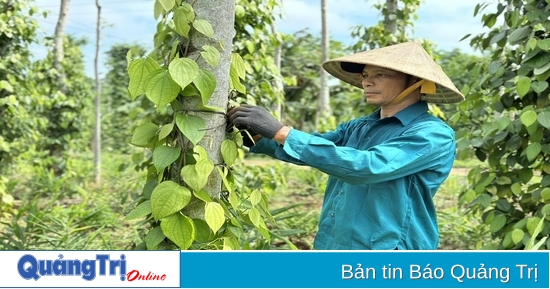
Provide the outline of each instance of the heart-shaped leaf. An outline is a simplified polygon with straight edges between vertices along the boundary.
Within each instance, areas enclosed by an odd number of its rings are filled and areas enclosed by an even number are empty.
[[[172,241],[182,250],[188,249],[192,244],[195,239],[196,234],[196,230],[193,221],[188,217],[177,213],[169,216],[161,220],[161,227],[163,234],[167,237]]]
[[[205,134],[206,124],[204,120],[200,117],[186,114],[180,114],[176,116],[176,124],[180,131],[195,145],[203,138]]]
[[[199,75],[200,69],[198,65],[194,60],[187,58],[177,58],[172,61],[169,66],[168,70],[173,80],[183,89],[184,89]]]
[[[153,152],[153,163],[158,173],[162,171],[162,170],[170,165],[179,158],[181,151],[180,147],[173,148],[175,147],[161,146],[156,148]]]
[[[182,209],[188,204],[191,199],[191,192],[187,188],[180,185],[172,181],[166,181],[157,185],[153,191],[151,197],[151,206],[153,217],[157,220],[161,219],[174,213]]]
[[[146,96],[150,100],[158,107],[162,107],[168,104],[174,100],[177,96],[181,90],[180,86],[172,79],[167,69],[162,68],[152,72],[149,79],[146,84],[145,91]]]

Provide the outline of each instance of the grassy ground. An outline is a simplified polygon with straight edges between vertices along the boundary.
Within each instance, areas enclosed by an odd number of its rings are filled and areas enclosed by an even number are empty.
[[[144,174],[129,166],[131,156],[104,154],[102,180],[100,184],[94,182],[91,155],[74,155],[68,165],[68,173],[62,177],[55,177],[51,173],[27,163],[21,163],[9,177],[8,191],[15,199],[9,218],[0,218],[0,249],[30,250],[49,249],[80,250],[84,249],[101,250],[132,249],[140,241],[140,235],[147,229],[141,221],[124,221],[124,210],[143,189]],[[287,164],[267,159],[247,159],[237,170],[250,185],[260,186],[270,199],[270,207],[277,222],[270,225],[273,232],[292,241],[299,249],[311,249],[321,206],[327,176],[317,170]],[[488,239],[486,232],[478,224],[479,217],[469,214],[458,205],[458,194],[467,183],[466,175],[470,167],[477,164],[471,162],[456,167],[435,198],[440,222],[441,249],[475,249],[477,243]],[[275,241],[273,249],[289,249],[288,244],[282,241]]]

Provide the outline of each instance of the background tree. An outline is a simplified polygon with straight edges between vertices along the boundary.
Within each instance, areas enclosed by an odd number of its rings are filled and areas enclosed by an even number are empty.
[[[545,1],[509,1],[492,5],[485,3],[476,5],[475,15],[491,7],[493,11],[486,11],[481,17],[484,25],[490,31],[472,37],[470,44],[488,54],[490,64],[480,63],[471,66],[472,76],[478,79],[469,92],[466,102],[459,105],[461,113],[457,121],[465,123],[474,117],[485,121],[478,130],[464,130],[463,138],[468,140],[478,159],[488,166],[472,169],[469,174],[470,185],[461,197],[473,210],[483,212],[482,220],[489,228],[494,238],[499,241],[497,249],[543,249],[550,248],[547,238],[550,232],[550,206],[548,202],[550,198],[550,105],[548,79],[550,75],[550,39],[548,30],[549,24],[550,8]],[[496,26],[498,19],[503,19],[507,25]]]
[[[324,121],[328,121],[328,119],[331,115],[330,98],[330,94],[328,81],[329,77],[327,72],[321,67],[319,71],[320,77],[320,89],[318,97],[317,113],[315,122],[315,126],[316,130],[319,130],[319,125]],[[321,0],[321,45],[321,55],[320,64],[328,60],[329,60],[330,46],[330,36],[328,28],[328,23],[326,9],[326,0]]]
[[[60,0],[60,5],[59,14],[54,33],[54,43],[53,54],[54,56],[53,61],[53,66],[56,70],[58,74],[58,82],[61,86],[65,81],[64,77],[64,73],[62,69],[62,63],[64,55],[63,49],[64,47],[64,32],[67,18],[70,6],[70,0]]]
[[[25,73],[27,66],[31,63],[29,45],[38,42],[36,32],[38,25],[36,20],[32,16],[37,12],[37,8],[31,5],[29,1],[0,0],[0,18],[3,22],[0,26],[0,116],[0,164],[0,220],[10,220],[13,211],[13,197],[7,189],[7,176],[19,155],[32,147],[31,139],[39,137],[37,133],[32,129],[39,126],[34,116],[27,107],[26,102],[30,97],[26,90],[26,77]]]
[[[101,6],[98,0],[96,0],[97,15],[96,30],[96,45],[94,61],[95,94],[95,124],[93,138],[94,163],[95,171],[95,179],[96,183],[101,183],[101,152],[102,148],[101,133],[102,128],[101,125],[102,121],[101,100],[101,84],[99,74],[99,58],[100,44],[101,22]]]

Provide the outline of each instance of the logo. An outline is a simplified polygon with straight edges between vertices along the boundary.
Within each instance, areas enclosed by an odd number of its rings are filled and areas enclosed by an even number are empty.
[[[42,277],[51,276],[80,276],[83,280],[90,281],[94,280],[98,276],[118,276],[121,281],[165,281],[167,277],[166,274],[156,274],[150,271],[145,275],[141,274],[139,270],[132,270],[127,273],[127,262],[125,254],[121,254],[119,259],[111,259],[111,254],[96,254],[94,259],[65,259],[61,253],[56,260],[46,260],[38,259],[31,254],[25,254],[19,260],[17,264],[17,270],[22,278],[28,280],[32,279],[37,280]]]

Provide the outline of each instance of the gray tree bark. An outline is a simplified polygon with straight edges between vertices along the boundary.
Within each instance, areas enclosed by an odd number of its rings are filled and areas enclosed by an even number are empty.
[[[278,94],[278,98],[273,106],[272,110],[275,112],[275,116],[281,121],[282,115],[282,102],[284,98],[283,93],[284,95],[284,87],[282,79],[281,71],[282,49],[282,45],[280,42],[275,49],[274,56],[274,62],[279,72],[279,77],[275,79],[274,85]],[[275,23],[272,23],[271,26],[272,33],[275,34],[276,30]]]
[[[96,46],[94,63],[95,85],[95,126],[93,139],[94,143],[93,147],[94,151],[94,156],[95,178],[96,183],[101,183],[101,86],[98,69],[99,63],[100,38],[101,26],[101,6],[98,0],[96,0],[97,14],[96,37]]]
[[[64,38],[64,31],[66,23],[66,19],[68,14],[70,4],[70,0],[61,0],[60,5],[60,10],[59,15],[54,34],[53,62],[53,66],[58,73],[58,82],[61,88],[62,86],[63,88],[64,74],[62,67],[62,63],[64,56],[63,42]]]
[[[384,24],[385,28],[386,31],[394,35],[397,31],[397,4],[398,0],[386,0],[386,3],[387,15],[384,20]]]
[[[330,93],[328,85],[328,74],[321,66],[320,71],[320,89],[318,97],[317,111],[316,114],[315,127],[319,130],[319,126],[322,120],[327,118],[331,116],[330,99]],[[321,21],[322,25],[321,36],[321,64],[329,59],[330,39],[327,21],[326,8],[326,0],[321,0]]]
[[[206,105],[218,107],[227,108],[229,97],[230,79],[229,74],[231,62],[232,46],[233,39],[235,35],[234,25],[235,17],[234,13],[235,5],[235,0],[201,0],[195,2],[193,6],[197,15],[195,19],[203,19],[212,24],[214,31],[214,39],[206,37],[198,33],[194,33],[191,40],[191,46],[199,49],[191,52],[188,57],[192,59],[198,59],[198,64],[201,68],[210,70],[217,79],[217,85],[215,91]],[[198,112],[194,114],[201,117],[205,120],[208,129],[206,134],[199,144],[205,148],[209,157],[215,165],[219,165],[223,163],[223,159],[221,155],[221,144],[226,135],[226,119],[224,115],[204,112]],[[221,61],[217,66],[213,68],[200,57],[200,49],[204,45],[210,45],[215,47],[220,51],[221,57]],[[222,180],[216,168],[210,175],[208,182],[204,188],[212,198],[219,198],[222,187]],[[186,208],[186,214],[192,218],[198,217],[203,218],[204,210],[204,204],[201,200],[196,202],[191,202]],[[187,98],[183,104],[185,109],[195,109],[201,104],[198,99]]]

